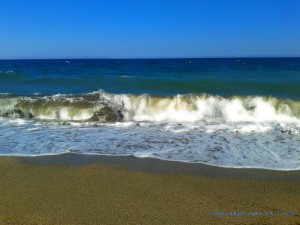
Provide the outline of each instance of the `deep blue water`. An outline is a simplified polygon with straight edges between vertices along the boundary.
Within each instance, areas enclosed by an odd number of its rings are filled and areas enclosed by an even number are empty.
[[[0,60],[0,93],[10,93],[18,95],[31,95],[35,93],[41,93],[45,95],[61,93],[71,93],[76,94],[92,92],[100,89],[112,93],[126,93],[139,94],[146,93],[154,95],[168,95],[192,93],[205,93],[217,95],[259,95],[286,98],[300,99],[300,58],[221,58],[219,59],[141,59],[135,60],[131,59],[111,60],[107,59],[61,60]]]

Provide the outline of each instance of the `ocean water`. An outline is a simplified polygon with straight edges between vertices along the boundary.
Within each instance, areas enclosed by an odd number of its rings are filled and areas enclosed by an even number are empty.
[[[261,168],[279,170],[300,170],[300,58],[227,58],[225,59],[195,59],[81,60],[0,60],[0,155],[20,155],[31,156],[55,154],[70,152],[81,154],[130,155],[137,157],[149,157],[193,163],[203,163],[216,166],[240,168]]]

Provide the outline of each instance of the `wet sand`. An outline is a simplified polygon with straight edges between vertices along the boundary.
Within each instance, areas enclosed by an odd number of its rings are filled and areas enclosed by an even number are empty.
[[[0,224],[165,224],[231,224],[277,224],[300,224],[300,171],[276,171],[253,169],[232,169],[216,167],[199,164],[190,164],[164,161],[153,159],[139,159],[132,157],[118,157],[66,154],[57,156],[29,157],[0,157]]]

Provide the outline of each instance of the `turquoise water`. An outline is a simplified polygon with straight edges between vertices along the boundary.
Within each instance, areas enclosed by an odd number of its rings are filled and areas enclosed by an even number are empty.
[[[69,152],[84,154],[131,155],[137,157],[150,157],[187,162],[202,163],[219,166],[242,168],[246,167],[285,170],[300,169],[300,58],[233,58],[229,59],[179,59],[97,60],[0,60],[0,155],[34,155],[57,154]]]

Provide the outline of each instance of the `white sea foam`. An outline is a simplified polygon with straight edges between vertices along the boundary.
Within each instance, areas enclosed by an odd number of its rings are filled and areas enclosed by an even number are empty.
[[[171,97],[163,97],[143,95],[119,95],[102,92],[94,92],[87,95],[78,96],[58,94],[51,96],[38,97],[0,98],[0,113],[15,108],[20,109],[25,112],[31,113],[35,118],[50,120],[74,121],[72,120],[82,121],[90,119],[95,113],[100,111],[106,107],[110,108],[109,114],[117,111],[123,115],[123,121],[180,122],[213,121],[236,122],[279,122],[300,123],[300,102],[296,100],[290,100],[262,97],[234,97],[226,98],[217,96],[201,95],[178,95]]]
[[[300,170],[300,151],[299,147],[300,139],[299,131],[300,127],[294,124],[258,123],[237,123],[233,122],[223,123],[210,122],[184,123],[159,123],[148,122],[138,123],[130,122],[111,124],[101,124],[83,123],[73,122],[63,125],[56,122],[45,123],[39,122],[1,118],[0,122],[1,136],[0,134],[1,149],[0,154],[11,155],[35,155],[56,154],[70,152],[86,154],[131,155],[138,157],[150,157],[168,160],[197,163],[202,163],[219,166],[239,168],[262,168],[280,170]]]
[[[116,101],[116,96],[112,97],[114,101],[124,103],[125,120],[142,121],[160,121],[191,122],[203,120],[218,120],[230,122],[293,122],[298,123],[300,122],[299,115],[294,115],[289,105],[282,103],[277,110],[276,107],[276,99],[263,99],[262,97],[234,98],[229,99],[212,96],[193,96],[189,98],[185,96],[179,95],[173,98],[157,98],[145,95],[134,97],[126,95],[121,95]],[[298,109],[300,105],[298,102]]]
[[[12,95],[12,94],[7,92],[1,93],[0,91],[0,97],[1,95],[4,96]]]
[[[299,102],[295,100],[290,100],[262,97],[234,97],[226,98],[217,96],[199,95],[179,95],[171,97],[163,97],[143,95],[118,95],[101,92],[95,92],[79,96],[58,94],[53,96],[35,97],[9,97],[0,98],[0,112],[3,116],[0,120],[0,131],[1,155],[37,155],[58,154],[68,152],[88,154],[123,155],[132,155],[136,157],[148,157],[194,163],[202,163],[219,166],[241,168],[262,168],[280,170],[300,170],[300,143]],[[119,110],[123,113],[123,119],[112,122],[86,120],[93,116],[95,112],[100,112],[99,116]],[[15,118],[15,114],[22,114],[14,109],[21,109],[23,113],[31,113],[34,117]]]
[[[122,75],[118,76],[121,78],[133,78],[135,76]]]

